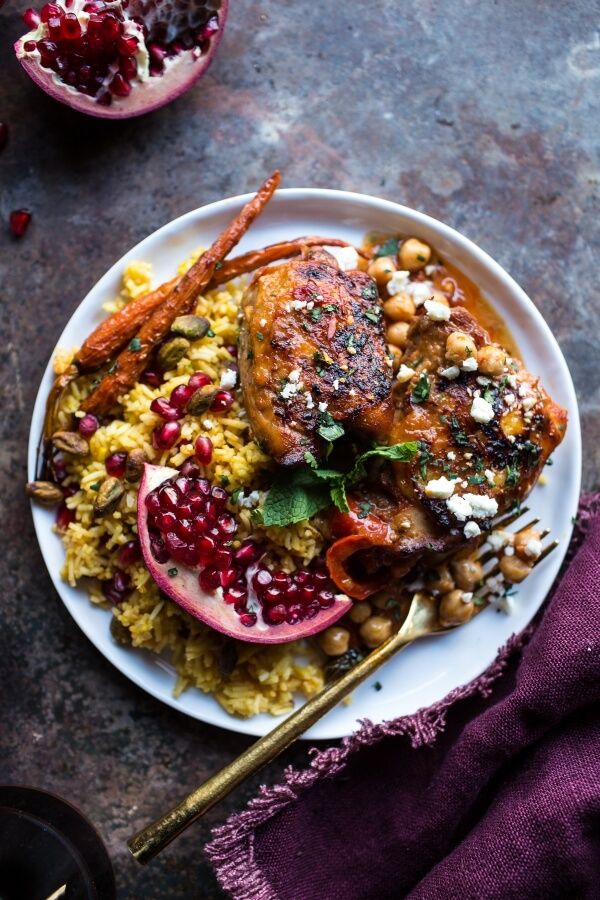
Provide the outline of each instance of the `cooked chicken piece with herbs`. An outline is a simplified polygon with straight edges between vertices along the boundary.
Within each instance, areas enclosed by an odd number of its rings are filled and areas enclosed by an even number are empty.
[[[258,271],[246,292],[242,303],[243,321],[240,340],[239,361],[244,403],[255,437],[278,463],[289,465],[304,463],[307,451],[321,458],[328,443],[347,431],[360,432],[386,442],[393,417],[392,382],[392,361],[385,342],[382,309],[375,282],[362,271],[341,271],[335,258],[324,250],[306,250],[302,258]]]
[[[369,478],[350,500],[351,513],[334,515],[333,529],[344,537],[330,549],[327,562],[337,570],[336,581],[341,588],[344,570],[352,582],[353,596],[367,596],[382,579],[382,566],[408,571],[424,553],[443,553],[480,535],[491,523],[493,517],[522,501],[533,488],[549,456],[564,437],[567,419],[566,411],[553,402],[535,377],[491,340],[488,334],[464,308],[453,309],[448,320],[436,321],[421,314],[412,326],[395,389],[396,406],[395,419],[386,442],[393,444],[414,440],[419,448],[412,461],[372,469]]]

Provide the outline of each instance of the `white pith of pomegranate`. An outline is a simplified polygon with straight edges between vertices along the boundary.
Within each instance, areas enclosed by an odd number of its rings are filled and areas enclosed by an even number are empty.
[[[228,493],[193,472],[185,476],[174,469],[146,464],[138,496],[138,533],[145,564],[158,587],[172,600],[193,616],[221,633],[240,640],[257,643],[284,643],[312,635],[332,625],[351,607],[352,601],[344,595],[334,594],[328,575],[320,565],[288,575],[282,572],[274,572],[259,562],[264,552],[253,540],[245,541],[236,551],[230,546],[237,529],[235,517],[226,509]]]
[[[28,9],[22,18],[31,30],[15,43],[15,52],[22,66],[35,83],[55,99],[79,111],[102,118],[127,118],[143,114],[164,105],[188,89],[206,70],[218,45],[226,19],[228,0],[56,0],[43,6],[40,10]]]

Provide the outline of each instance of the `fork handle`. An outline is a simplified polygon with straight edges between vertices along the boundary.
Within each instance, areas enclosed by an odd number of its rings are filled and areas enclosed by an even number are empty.
[[[414,635],[403,633],[403,628],[380,646],[373,650],[361,661],[322,690],[272,730],[254,743],[244,752],[192,792],[181,802],[131,838],[128,844],[131,853],[139,863],[146,864],[197,819],[202,816],[240,784],[276,757],[398,651],[410,643]]]

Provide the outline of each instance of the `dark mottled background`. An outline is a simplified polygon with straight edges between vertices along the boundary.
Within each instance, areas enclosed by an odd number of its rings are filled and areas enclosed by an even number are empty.
[[[0,649],[0,780],[44,786],[74,801],[96,822],[110,849],[122,898],[216,898],[222,896],[200,849],[210,829],[254,792],[261,778],[243,788],[144,870],[128,857],[126,838],[171,802],[247,746],[248,739],[191,721],[146,696],[109,666],[79,632],[58,601],[42,564],[22,487],[30,412],[42,371],[63,324],[95,281],[125,250],[171,218],[213,199],[253,189],[276,164],[283,170],[286,185],[349,188],[391,198],[430,213],[466,233],[503,264],[535,300],[552,327],[572,368],[583,415],[586,487],[598,486],[600,455],[600,403],[598,255],[600,248],[599,136],[600,38],[592,31],[600,10],[598,2],[540,3],[533,0],[415,0],[374,2],[235,0],[218,57],[203,82],[182,99],[147,118],[120,123],[86,120],[53,103],[29,83],[11,54],[25,1],[9,0],[0,11],[0,118],[11,125],[11,143],[0,158],[0,223],[14,207],[30,206],[35,216],[26,238],[16,243],[0,224],[0,258],[2,391],[0,460],[2,479],[0,558],[2,581]],[[299,746],[270,769],[268,780],[276,779],[285,763],[305,763],[307,751]]]

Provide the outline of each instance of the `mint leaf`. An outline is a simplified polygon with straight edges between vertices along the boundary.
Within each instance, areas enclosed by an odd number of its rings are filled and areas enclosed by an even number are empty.
[[[326,411],[319,414],[317,418],[317,432],[324,440],[332,442],[343,436],[344,432],[344,427],[340,423],[336,422],[330,413]]]
[[[353,468],[347,476],[347,482],[352,483],[364,477],[366,471],[365,466],[365,461],[372,457],[377,456],[396,461],[405,462],[410,462],[418,451],[418,446],[417,442],[405,442],[397,444],[377,446],[364,453],[356,460]]]
[[[424,402],[429,397],[430,391],[430,383],[427,375],[424,371],[419,378],[419,379],[411,394],[411,398],[412,402],[418,404]]]
[[[345,483],[343,477],[340,481],[335,483],[330,486],[330,496],[333,503],[341,512],[349,512],[349,506],[347,500]]]
[[[386,241],[382,244],[378,248],[375,253],[375,257],[388,256],[394,256],[398,253],[399,245],[399,241],[393,238]]]
[[[268,526],[274,525],[283,526],[309,519],[321,510],[330,505],[330,496],[328,487],[310,470],[296,471],[290,476],[276,480],[267,495],[260,511],[260,518],[263,525]]]

